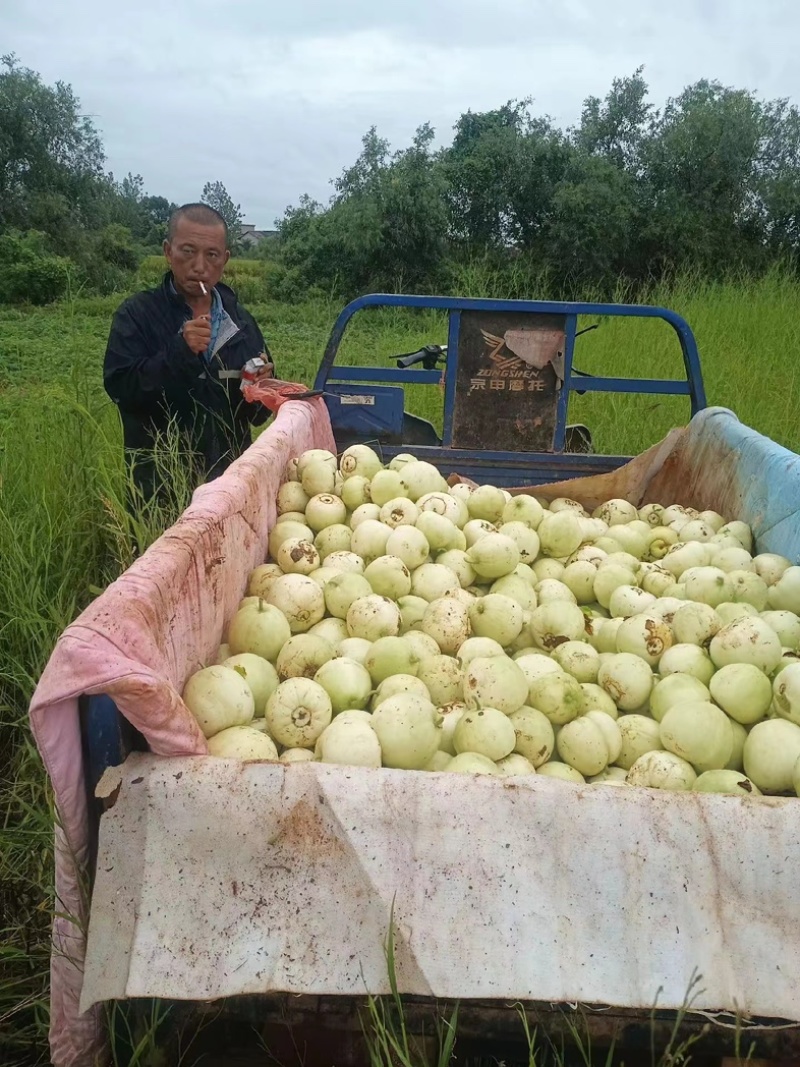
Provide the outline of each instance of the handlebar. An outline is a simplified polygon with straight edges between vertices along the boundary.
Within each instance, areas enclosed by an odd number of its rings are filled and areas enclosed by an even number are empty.
[[[408,369],[421,362],[425,370],[435,370],[439,362],[446,362],[447,347],[434,344],[429,344],[414,352],[395,357],[397,369]]]

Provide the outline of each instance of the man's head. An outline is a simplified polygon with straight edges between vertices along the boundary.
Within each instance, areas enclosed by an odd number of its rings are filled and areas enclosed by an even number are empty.
[[[195,203],[179,207],[170,217],[167,238],[164,243],[164,252],[173,274],[177,290],[187,297],[196,297],[201,294],[200,281],[209,290],[219,282],[230,255],[227,245],[227,226],[224,219],[217,211],[205,204]]]

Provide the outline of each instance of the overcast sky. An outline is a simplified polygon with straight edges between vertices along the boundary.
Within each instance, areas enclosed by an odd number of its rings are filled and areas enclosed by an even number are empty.
[[[138,0],[120,5],[110,0],[0,0],[0,52],[11,51],[50,82],[59,79],[70,82],[103,135],[109,168],[120,178],[127,172],[142,173],[147,191],[181,202],[198,198],[206,180],[222,180],[251,223],[265,229],[304,192],[326,201],[331,179],[356,157],[364,131],[373,123],[395,148],[405,145],[419,124],[430,120],[440,141],[449,141],[453,123],[463,111],[490,109],[512,98],[534,96],[534,107],[565,126],[577,120],[584,97],[605,94],[613,77],[629,74],[641,63],[656,105],[701,76],[800,102],[800,67],[795,56],[800,38],[800,5],[792,0],[587,0],[217,0]]]

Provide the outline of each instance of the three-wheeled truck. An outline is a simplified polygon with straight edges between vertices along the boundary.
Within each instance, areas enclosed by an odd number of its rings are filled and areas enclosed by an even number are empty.
[[[692,1037],[694,1062],[751,1051],[756,1058],[788,1061],[800,1055],[800,801],[783,797],[737,797],[572,785],[538,776],[504,779],[319,764],[244,763],[208,757],[204,739],[179,695],[187,676],[213,658],[254,566],[263,561],[285,463],[306,448],[370,443],[388,459],[408,450],[446,473],[510,488],[534,486],[542,497],[571,496],[590,507],[612,497],[710,508],[750,523],[760,549],[800,560],[800,458],[744,426],[728,410],[707,408],[695,340],[687,323],[670,310],[641,306],[369,295],[346,306],[333,329],[309,398],[284,403],[273,423],[221,479],[200,488],[183,517],[63,633],[30,708],[34,732],[52,781],[60,817],[56,835],[59,911],[54,928],[51,1047],[55,1067],[87,1066],[107,1051],[102,1003],[160,1001],[173,1007],[173,1018],[199,1013],[207,1024],[199,1047],[212,1063],[263,1062],[265,1044],[282,1063],[340,1064],[365,1062],[358,1015],[366,994],[390,993],[385,946],[391,929],[396,979],[411,1029],[431,1028],[432,1017],[460,1003],[456,1055],[527,1061],[519,1010],[558,1040],[575,1025],[590,1035],[594,1049],[620,1049],[628,1063],[666,1045],[674,1029]],[[593,453],[585,427],[568,427],[569,400],[574,390],[686,395],[692,420],[634,459]],[[686,372],[679,381],[579,375],[572,361],[583,316],[663,319],[675,332]],[[354,314],[383,306],[438,310],[449,317],[446,350],[432,346],[390,368],[337,362],[341,341]],[[410,384],[444,388],[442,430],[408,412],[403,389]],[[248,1058],[243,1047],[255,1032],[262,1042]]]

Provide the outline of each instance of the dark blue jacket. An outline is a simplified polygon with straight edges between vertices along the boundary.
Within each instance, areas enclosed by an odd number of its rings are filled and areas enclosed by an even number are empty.
[[[181,336],[182,325],[193,316],[188,304],[174,290],[169,272],[159,287],[136,294],[125,301],[114,315],[104,361],[104,382],[107,393],[119,408],[127,459],[133,466],[136,483],[148,499],[158,488],[152,456],[156,436],[165,433],[171,421],[178,427],[197,465],[199,475],[208,479],[218,476],[251,442],[250,425],[261,425],[270,415],[263,405],[246,403],[241,396],[239,377],[219,376],[224,371],[240,371],[248,359],[263,353],[272,362],[265,341],[254,319],[238,302],[235,292],[224,284],[217,285],[224,309],[240,330],[221,347],[209,363],[191,351]]]

